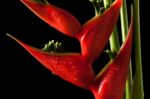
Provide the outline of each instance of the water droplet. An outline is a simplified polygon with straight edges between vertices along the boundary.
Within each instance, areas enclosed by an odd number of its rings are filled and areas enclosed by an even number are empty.
[[[61,18],[57,18],[56,20],[57,22],[61,22],[63,20]]]
[[[56,12],[51,12],[51,16],[54,16],[52,17],[56,16]]]
[[[57,63],[58,65],[58,61],[56,60],[52,60],[52,63],[56,65]]]

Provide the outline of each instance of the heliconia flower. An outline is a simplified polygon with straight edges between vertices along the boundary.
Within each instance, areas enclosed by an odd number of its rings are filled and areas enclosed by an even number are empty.
[[[123,94],[127,77],[129,66],[130,59],[131,55],[132,41],[133,23],[131,20],[131,23],[129,31],[127,37],[115,58],[108,63],[100,73],[96,76],[94,74],[92,67],[85,58],[85,57],[78,53],[65,53],[67,54],[61,53],[56,53],[42,52],[42,50],[34,48],[22,42],[9,34],[7,35],[9,36],[16,41],[22,46],[33,56],[47,68],[55,74],[61,77],[65,80],[70,82],[82,88],[88,89],[88,90],[92,91],[95,97],[95,99],[122,99]]]
[[[131,19],[131,22],[129,32],[126,38],[126,39],[117,55],[111,62],[106,65],[102,71],[98,74],[93,82],[93,83],[89,89],[94,93],[96,99],[123,99],[123,95],[125,87],[126,80],[128,75],[129,65],[131,54],[132,43],[133,27],[133,22]]]
[[[128,35],[120,50],[116,56],[112,61],[110,61],[108,65],[96,76],[92,68],[92,64],[93,62],[102,51],[106,45],[110,35],[116,23],[119,12],[122,2],[122,0],[115,0],[113,4],[101,15],[99,15],[86,22],[86,24],[81,27],[80,23],[69,13],[63,10],[48,3],[40,3],[35,1],[37,0],[22,0],[23,3],[27,6],[37,15],[51,26],[57,29],[65,34],[76,38],[80,41],[82,53],[56,53],[46,52],[42,50],[33,47],[26,44],[12,36],[8,34],[8,35],[16,41],[28,51],[31,55],[52,72],[67,81],[73,84],[82,88],[88,89],[94,93],[96,99],[121,99],[123,95],[124,88],[126,79],[127,79],[129,61],[130,61],[132,41],[132,36],[133,22],[131,22],[131,23]]]
[[[84,24],[83,27],[82,27],[75,17],[68,12],[60,8],[54,6],[48,3],[43,3],[37,1],[39,0],[21,0],[25,5],[39,17],[46,22],[51,26],[62,32],[67,35],[77,38],[80,41],[81,45],[82,55],[88,60],[91,65],[93,62],[99,55],[102,51],[106,45],[111,33],[112,32],[117,20],[119,13],[120,8],[122,4],[122,0],[115,0],[115,2],[101,15],[99,15],[93,18]]]

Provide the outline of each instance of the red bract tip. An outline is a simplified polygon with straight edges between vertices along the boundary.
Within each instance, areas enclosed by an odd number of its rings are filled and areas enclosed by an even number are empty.
[[[12,36],[8,34],[8,36],[9,36],[19,43],[22,46],[34,57],[42,64],[52,72],[65,80],[69,82],[73,83],[73,84],[83,88],[87,88],[91,82],[92,82],[94,77],[94,73],[91,67],[84,58],[80,54],[74,53],[65,53],[67,54],[59,53],[52,53],[44,52],[38,49],[32,47],[20,41]]]
[[[53,5],[49,4],[42,4],[35,1],[34,2],[31,0],[21,0],[28,8],[40,18],[51,26],[55,28],[65,34],[73,37],[81,30],[81,26],[77,19],[76,18],[66,11]]]
[[[132,42],[133,22],[131,22],[131,23],[128,35],[127,34],[126,40],[122,46],[116,57],[113,59],[95,79],[95,80],[90,88],[90,89],[94,94],[96,98],[97,99],[122,99],[124,91],[126,81],[128,73],[129,65],[131,54]]]
[[[78,37],[81,43],[81,47],[83,56],[85,56],[90,63],[94,63],[93,62],[100,54],[106,45],[111,34],[117,21],[120,9],[122,4],[122,0],[117,0],[101,15],[99,15],[90,20],[84,25],[82,29],[82,34],[81,32],[79,36],[78,34]]]

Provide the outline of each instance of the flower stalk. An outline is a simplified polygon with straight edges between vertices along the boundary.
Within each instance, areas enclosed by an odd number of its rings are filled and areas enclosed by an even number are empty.
[[[115,28],[112,33],[109,40],[110,46],[111,51],[116,52],[120,49],[119,36],[118,35],[117,26],[115,26]],[[111,0],[103,0],[105,9],[106,9],[111,5],[113,1]]]
[[[125,39],[127,34],[126,34],[128,30],[128,18],[127,7],[126,0],[124,0],[123,3],[123,4],[120,11],[121,26],[122,36],[122,41],[123,43]],[[127,80],[126,85],[125,98],[127,99],[131,99],[131,88],[133,80],[132,74],[133,76],[132,71],[132,60],[130,60],[129,71],[128,79]],[[131,13],[132,15],[132,12]]]
[[[131,98],[134,99],[144,99],[144,95],[143,80],[142,66],[141,51],[141,43],[140,28],[140,6],[139,2],[141,1],[137,0],[134,0],[133,8],[134,12],[134,44],[135,50],[134,48],[135,56],[135,75],[133,84]]]

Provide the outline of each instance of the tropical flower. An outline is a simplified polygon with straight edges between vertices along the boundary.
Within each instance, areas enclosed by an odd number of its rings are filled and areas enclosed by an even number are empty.
[[[115,0],[113,4],[102,14],[94,17],[88,21],[82,26],[80,24],[76,18],[72,15],[66,11],[62,9],[50,4],[46,1],[34,0],[21,0],[28,8],[44,21],[54,28],[67,35],[75,38],[78,39],[81,45],[81,49],[82,53],[56,53],[46,52],[40,49],[35,48],[26,44],[19,40],[9,34],[7,35],[9,36],[15,40],[22,46],[34,57],[42,64],[52,72],[54,73],[65,80],[75,85],[92,91],[95,96],[96,99],[121,99],[123,94],[126,79],[127,79],[129,60],[130,60],[132,41],[132,22],[131,24],[129,32],[125,42],[123,44],[120,50],[117,54],[115,58],[107,64],[101,72],[97,75],[96,76],[92,68],[93,63],[99,55],[100,55],[107,43],[111,33],[113,30],[117,20],[119,13],[120,8],[122,4],[122,0]]]

